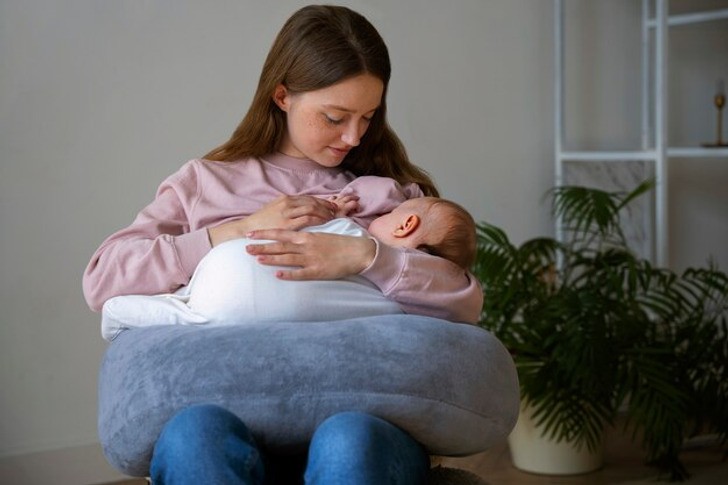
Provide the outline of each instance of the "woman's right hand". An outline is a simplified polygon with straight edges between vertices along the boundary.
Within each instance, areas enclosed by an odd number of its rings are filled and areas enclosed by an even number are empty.
[[[245,247],[248,253],[255,256],[258,262],[265,265],[286,266],[291,269],[278,269],[275,277],[286,280],[332,280],[358,274],[371,265],[376,256],[377,246],[374,240],[369,238],[326,233],[314,233],[273,229],[252,232],[249,236],[250,239],[271,240],[275,242],[259,244],[251,244]]]
[[[334,218],[338,208],[336,204],[330,201],[312,196],[288,196],[284,195],[267,204],[258,211],[243,219],[233,221],[209,228],[208,232],[211,244],[213,247],[229,240],[243,238],[251,231],[266,229],[279,229],[298,230],[302,228],[322,224]]]

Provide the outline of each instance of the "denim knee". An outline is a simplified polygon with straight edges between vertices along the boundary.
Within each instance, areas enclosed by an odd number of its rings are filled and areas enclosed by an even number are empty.
[[[309,461],[306,473],[306,483],[329,484],[339,483],[362,484],[390,483],[395,484],[424,484],[429,466],[429,458],[421,445],[405,432],[385,420],[368,414],[357,412],[344,412],[332,416],[324,421],[314,433],[309,450]]]
[[[214,405],[195,405],[180,411],[165,425],[155,446],[152,461],[151,472],[154,484],[173,483],[200,483],[262,483],[263,475],[263,464],[250,430],[237,416],[222,407]]]
[[[226,409],[216,405],[205,404],[195,405],[184,409],[175,415],[164,427],[159,439],[169,446],[175,446],[177,453],[189,453],[193,459],[199,456],[198,453],[203,452],[222,445],[219,439],[221,435],[232,433],[247,442],[254,443],[253,438],[249,430],[238,417]]]
[[[329,417],[320,424],[314,435],[313,440],[323,441],[326,446],[349,448],[353,445],[357,447],[366,447],[382,438],[386,439],[394,426],[382,419],[369,414],[358,412],[342,412]]]

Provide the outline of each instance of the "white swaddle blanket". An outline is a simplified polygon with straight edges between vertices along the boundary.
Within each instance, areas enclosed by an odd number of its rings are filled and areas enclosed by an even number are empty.
[[[188,285],[171,294],[118,296],[107,300],[102,309],[102,337],[111,341],[123,330],[129,328],[176,324],[191,325],[244,325],[248,323],[277,322],[333,321],[357,317],[403,313],[398,304],[386,298],[377,287],[363,277],[357,275],[337,280],[287,281],[276,278],[275,273],[280,267],[262,265],[246,252],[245,245],[267,242],[258,240],[238,239],[225,242],[213,248],[199,263]],[[311,232],[324,232],[363,237],[367,236],[366,231],[349,219],[335,219],[325,224],[302,229]]]

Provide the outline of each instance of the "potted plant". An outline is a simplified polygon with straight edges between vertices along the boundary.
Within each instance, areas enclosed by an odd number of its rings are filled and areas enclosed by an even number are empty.
[[[598,450],[605,427],[615,424],[616,417],[622,416],[633,438],[639,437],[649,463],[668,473],[671,480],[680,480],[689,476],[678,458],[684,440],[700,431],[715,432],[723,445],[728,437],[728,276],[711,264],[704,268],[689,268],[679,274],[638,257],[628,248],[619,217],[631,201],[652,189],[654,182],[646,181],[627,194],[576,186],[558,187],[551,191],[553,214],[560,222],[563,238],[539,237],[515,246],[502,229],[484,222],[478,224],[478,256],[472,272],[482,283],[485,299],[480,325],[493,332],[511,352],[517,366],[523,403],[548,438],[592,451]]]

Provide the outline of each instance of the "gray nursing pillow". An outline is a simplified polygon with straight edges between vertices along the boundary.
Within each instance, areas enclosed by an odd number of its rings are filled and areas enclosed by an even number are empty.
[[[249,426],[261,446],[283,453],[303,449],[319,423],[333,413],[349,410],[365,411],[381,417],[406,430],[433,454],[456,456],[480,452],[506,437],[516,422],[519,404],[519,390],[514,364],[508,352],[492,334],[478,327],[414,315],[391,315],[318,323],[272,323],[228,327],[160,326],[123,331],[107,349],[100,371],[99,398],[99,435],[108,461],[122,472],[134,476],[147,476],[154,444],[164,424],[178,411],[192,404],[214,403],[233,411]]]

